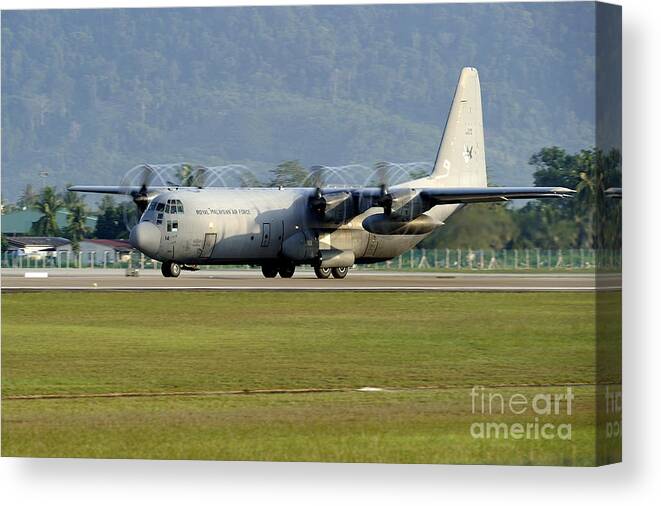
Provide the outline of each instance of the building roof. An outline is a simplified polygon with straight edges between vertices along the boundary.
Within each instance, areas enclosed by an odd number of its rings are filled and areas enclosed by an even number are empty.
[[[26,209],[3,214],[1,218],[1,228],[3,234],[12,235],[22,235],[29,234],[32,228],[32,225],[42,217],[42,213],[33,209]],[[68,224],[68,215],[70,214],[66,209],[62,209],[57,212],[56,218],[59,228],[64,229]],[[86,219],[86,226],[92,229],[96,227],[97,217],[89,215]]]
[[[90,243],[104,246],[112,248],[118,251],[127,251],[133,249],[129,242],[125,240],[103,239],[84,239],[80,241],[81,245],[84,243]]]
[[[7,237],[8,244],[19,248],[32,247],[49,247],[56,248],[70,244],[70,240],[60,237],[49,237],[27,236],[23,236],[19,237]]]

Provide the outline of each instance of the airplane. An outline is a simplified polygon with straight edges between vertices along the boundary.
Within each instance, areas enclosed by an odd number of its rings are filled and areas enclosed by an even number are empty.
[[[488,187],[487,183],[481,93],[478,71],[471,67],[462,68],[432,172],[428,176],[392,186],[343,188],[255,188],[150,186],[145,182],[139,186],[71,186],[69,191],[127,195],[132,197],[141,214],[140,221],[131,229],[129,242],[147,256],[162,263],[162,272],[165,277],[178,277],[182,270],[198,270],[200,265],[247,264],[260,267],[265,278],[292,278],[298,265],[311,265],[318,278],[345,278],[352,265],[380,262],[395,258],[413,247],[445,223],[450,216],[467,204],[537,198],[563,198],[572,196],[576,191],[561,187]]]

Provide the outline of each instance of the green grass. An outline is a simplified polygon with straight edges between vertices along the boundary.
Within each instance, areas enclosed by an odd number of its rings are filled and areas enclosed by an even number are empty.
[[[551,385],[595,382],[595,295],[586,293],[189,293],[184,292],[100,293],[13,293],[2,295],[3,455],[226,459],[476,463],[481,462],[591,465],[594,461],[594,387],[575,387],[580,408],[571,420],[575,430],[571,441],[476,441],[468,433],[472,421],[470,387],[489,384],[497,392],[565,391]],[[197,392],[293,388],[344,389],[340,392],[159,397],[11,400],[6,397],[41,394],[70,394],[128,392]],[[364,385],[395,390],[385,392],[354,392]]]
[[[571,420],[574,426],[572,441],[550,440],[517,441],[497,439],[480,441],[471,438],[467,418],[471,403],[467,390],[418,392],[372,392],[264,395],[135,399],[4,401],[4,455],[54,456],[120,458],[327,461],[353,462],[468,463],[593,465],[594,429],[589,415],[594,393],[590,388],[578,388],[576,392],[583,413]]]

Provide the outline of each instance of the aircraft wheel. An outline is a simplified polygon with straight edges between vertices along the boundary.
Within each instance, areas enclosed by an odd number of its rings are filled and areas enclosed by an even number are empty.
[[[331,269],[329,268],[324,268],[317,266],[314,267],[314,271],[315,273],[317,278],[322,279],[327,279],[330,277],[331,273]]]
[[[337,267],[331,269],[332,275],[334,278],[338,279],[342,279],[346,277],[348,273],[349,267]]]
[[[278,269],[277,265],[273,264],[265,264],[261,267],[264,277],[269,278],[274,278],[276,277],[278,273]]]
[[[290,278],[294,275],[295,269],[295,264],[291,263],[283,263],[285,264],[281,264],[278,270],[279,273],[282,278]]]
[[[162,266],[162,271],[165,277],[173,277],[175,278],[180,276],[181,270],[181,266],[177,263],[170,261],[165,261]]]

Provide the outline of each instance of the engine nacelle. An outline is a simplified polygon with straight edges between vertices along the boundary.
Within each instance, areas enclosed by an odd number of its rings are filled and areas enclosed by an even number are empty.
[[[430,233],[443,223],[427,215],[421,214],[414,219],[409,221],[404,221],[385,214],[375,214],[370,216],[363,221],[363,228],[371,233],[382,235],[418,235]]]
[[[324,268],[347,267],[351,267],[355,262],[355,253],[351,250],[345,250],[331,249],[329,250],[324,250],[320,251],[320,267]]]
[[[320,220],[326,222],[343,223],[354,216],[354,212],[352,194],[346,191],[341,191],[323,194],[319,190],[316,195],[310,198],[310,207]]]
[[[427,207],[421,196],[419,191],[415,189],[395,189],[385,194],[380,200],[384,209],[384,214],[394,220],[404,222],[409,222],[426,211]]]

